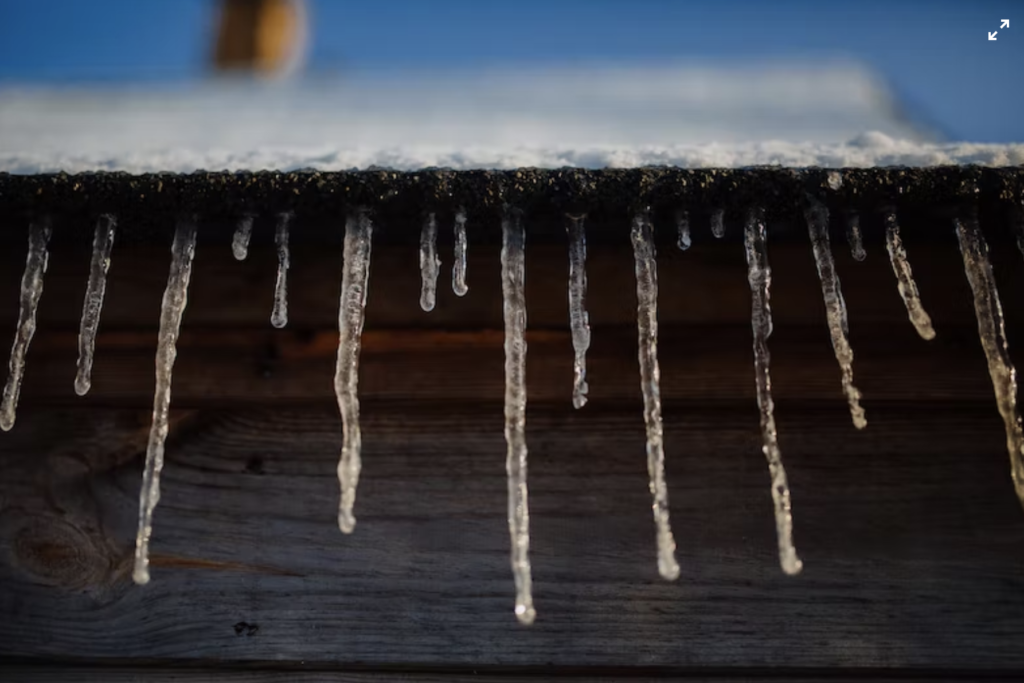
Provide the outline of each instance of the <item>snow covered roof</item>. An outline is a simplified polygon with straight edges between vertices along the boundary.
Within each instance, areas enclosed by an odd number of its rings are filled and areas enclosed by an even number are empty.
[[[0,89],[0,170],[22,174],[63,171],[118,170],[133,172],[216,170],[344,170],[380,167],[406,171],[427,168],[488,169],[577,167],[594,168],[668,165],[684,167],[937,165],[972,163],[996,166],[1024,164],[1024,146],[937,142],[901,114],[898,105],[879,79],[855,63],[810,66],[605,68],[355,77],[339,81],[290,83],[210,82],[179,86],[78,88],[7,87]]]

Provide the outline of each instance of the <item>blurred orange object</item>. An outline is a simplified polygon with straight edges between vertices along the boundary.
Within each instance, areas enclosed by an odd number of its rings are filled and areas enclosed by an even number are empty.
[[[214,55],[214,68],[219,71],[235,71],[254,72],[264,75],[277,75],[294,71],[300,63],[306,36],[306,12],[303,0],[221,0],[216,44]]]

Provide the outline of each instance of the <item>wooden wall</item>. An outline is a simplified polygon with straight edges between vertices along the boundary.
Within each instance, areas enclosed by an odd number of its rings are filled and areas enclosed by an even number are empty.
[[[387,245],[374,252],[361,377],[364,459],[355,535],[344,537],[335,525],[341,424],[332,389],[341,251],[295,248],[290,276],[290,327],[280,332],[269,327],[276,259],[265,237],[240,264],[223,244],[204,246],[201,234],[174,380],[174,417],[153,541],[153,581],[141,588],[129,580],[138,492],[152,402],[155,337],[170,251],[165,247],[115,247],[91,393],[83,399],[73,393],[77,326],[89,263],[86,251],[53,249],[16,426],[0,438],[0,652],[8,680],[291,680],[306,674],[309,680],[517,680],[530,674],[613,678],[695,676],[724,680],[776,677],[1005,676],[1024,673],[1024,515],[1011,487],[1004,435],[976,332],[970,294],[955,244],[909,243],[911,262],[939,338],[924,343],[908,323],[883,246],[871,241],[866,262],[853,262],[841,240],[833,245],[849,308],[855,372],[870,426],[861,433],[852,427],[840,385],[809,245],[798,239],[768,246],[774,271],[772,365],[780,439],[793,490],[796,544],[805,562],[803,575],[786,578],[778,567],[768,477],[759,442],[750,346],[749,295],[741,246],[703,243],[688,252],[659,249],[661,358],[668,478],[681,577],[671,584],[657,577],[637,367],[633,265],[627,242],[593,248],[589,265],[593,346],[589,357],[591,402],[580,412],[571,408],[572,350],[567,325],[565,245],[527,246],[530,503],[537,624],[527,629],[514,620],[506,518],[500,271],[496,247],[470,247],[468,297],[450,293],[450,246],[446,244],[437,311],[419,311],[416,246]],[[1024,344],[1024,264],[1015,249],[1000,246],[995,257],[1012,343]],[[24,248],[5,251],[0,276],[0,346],[10,348]]]

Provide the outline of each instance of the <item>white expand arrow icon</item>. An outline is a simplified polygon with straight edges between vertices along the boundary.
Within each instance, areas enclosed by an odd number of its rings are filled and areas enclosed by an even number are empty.
[[[1010,23],[1008,19],[1002,19],[1001,22],[1000,28],[1009,28]]]
[[[988,33],[988,40],[991,41],[995,41],[997,40],[996,36],[998,32],[999,31],[992,31]]]

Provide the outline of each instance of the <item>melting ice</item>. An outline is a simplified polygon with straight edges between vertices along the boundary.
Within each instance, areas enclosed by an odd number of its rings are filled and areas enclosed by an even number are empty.
[[[920,336],[926,340],[931,340],[936,336],[929,316],[922,306],[919,293],[912,272],[901,238],[899,226],[894,211],[889,210],[885,212],[884,220],[886,227],[886,243],[892,266],[898,285],[898,290],[905,304],[909,318]]]
[[[1010,458],[1011,474],[1018,497],[1024,505],[1024,435],[1022,431],[1021,417],[1017,405],[1017,391],[1016,372],[1009,355],[1002,309],[992,268],[988,256],[988,246],[981,232],[976,215],[972,214],[964,219],[955,219],[954,223],[958,237],[966,274],[972,290],[980,340],[985,353],[999,411],[1004,421],[1007,446]]]
[[[352,533],[356,522],[353,512],[361,466],[361,436],[359,422],[359,401],[357,393],[359,356],[367,296],[373,227],[367,211],[361,210],[348,216],[345,229],[343,274],[339,308],[339,343],[335,379],[335,391],[343,423],[343,445],[337,471],[341,490],[338,518],[339,527],[343,533]]]
[[[864,248],[860,223],[860,215],[854,212],[848,212],[846,216],[846,231],[847,241],[853,258],[858,261],[863,261],[866,257],[866,252]]]
[[[286,326],[288,321],[287,287],[287,275],[290,265],[289,238],[289,226],[293,216],[290,212],[279,214],[276,226],[275,241],[279,262],[275,287],[274,304],[271,319],[272,325],[276,328],[282,328]]]
[[[677,245],[680,250],[688,250],[692,244],[689,214],[687,210],[681,210],[676,213],[677,235]]]
[[[434,309],[436,301],[436,291],[441,262],[438,256],[436,243],[437,233],[437,226],[435,214],[431,212],[427,217],[422,228],[420,243],[421,294],[420,301],[421,309],[428,312]]]
[[[460,208],[456,213],[454,229],[454,239],[455,243],[454,252],[453,277],[452,281],[454,293],[458,296],[465,296],[468,291],[466,280],[467,262],[467,245],[466,222],[467,218],[464,209]]]
[[[168,421],[173,367],[176,357],[176,344],[184,311],[187,304],[187,296],[196,241],[197,226],[195,217],[179,219],[172,242],[172,261],[162,303],[156,360],[156,383],[152,424],[149,436],[141,493],[133,577],[137,584],[146,584],[149,580],[149,544],[152,533],[153,512],[160,498],[160,476],[164,460],[164,447],[169,428]]]
[[[116,218],[108,213],[99,217],[95,230],[89,277],[86,291],[80,328],[78,367],[75,383],[75,392],[80,396],[85,395],[91,387],[91,373],[93,365],[95,343],[105,291],[107,274],[110,264],[110,257],[116,230]]]
[[[657,354],[657,303],[658,289],[656,257],[652,226],[646,212],[635,216],[631,232],[631,239],[634,251],[638,309],[638,354],[647,440],[646,446],[650,488],[653,498],[652,510],[656,527],[658,569],[663,578],[674,581],[679,575],[680,569],[675,557],[676,546],[670,525],[667,487],[665,479],[663,431],[660,395],[660,372]]]
[[[767,238],[763,210],[758,208],[750,210],[745,227],[744,241],[748,270],[748,278],[752,295],[752,320],[754,363],[757,401],[760,411],[760,422],[763,444],[762,450],[767,460],[771,479],[771,490],[774,503],[780,564],[785,573],[793,575],[801,571],[802,563],[797,555],[792,538],[792,521],[791,498],[786,474],[777,440],[777,431],[773,414],[774,406],[771,394],[770,367],[770,357],[767,341],[773,331],[770,306],[771,269],[768,260],[766,242]]]
[[[843,297],[839,278],[836,272],[828,234],[829,216],[828,209],[820,202],[814,201],[805,212],[811,243],[824,298],[828,326],[835,355],[841,370],[843,391],[847,398],[853,423],[859,430],[867,426],[864,411],[860,404],[861,393],[853,383],[853,352],[848,339],[848,318],[846,305]]]
[[[527,447],[525,439],[525,427],[527,398],[525,373],[527,348],[525,335],[527,320],[525,296],[525,234],[519,210],[507,209],[502,221],[503,244],[501,249],[505,364],[505,436],[507,444],[508,518],[511,540],[511,563],[516,589],[515,615],[522,624],[532,624],[536,615],[532,598],[531,566],[529,559],[529,519],[527,477]]]
[[[586,379],[586,354],[590,344],[590,334],[589,317],[585,307],[587,280],[585,267],[586,253],[585,216],[570,216],[567,228],[569,239],[569,285],[568,290],[571,333],[575,356],[574,361],[574,377],[573,404],[576,409],[583,407],[587,401],[588,385]]]
[[[233,254],[237,261],[246,260],[255,216],[252,214],[247,213],[240,218],[233,236],[232,247]]]
[[[43,289],[43,279],[48,263],[48,244],[51,234],[51,226],[49,217],[43,217],[33,222],[29,229],[28,250],[25,268],[21,284],[19,320],[9,362],[9,374],[0,405],[0,428],[8,432],[15,423],[16,413],[25,367],[25,358],[36,328],[36,318],[38,305]]]
[[[719,208],[713,211],[710,218],[711,231],[714,236],[719,239],[723,238],[725,234],[724,217],[724,209]]]

